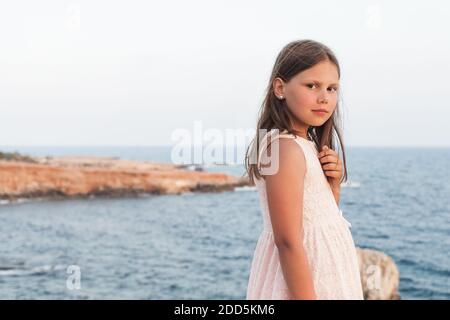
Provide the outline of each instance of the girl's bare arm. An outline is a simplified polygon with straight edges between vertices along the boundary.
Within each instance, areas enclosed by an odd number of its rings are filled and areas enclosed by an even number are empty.
[[[303,247],[303,226],[302,222],[303,210],[303,194],[304,178],[306,170],[306,162],[303,152],[296,142],[290,139],[279,139],[279,168],[276,174],[265,176],[268,204],[275,243],[278,249],[283,274],[293,299],[314,299],[316,298],[310,269],[305,251]]]

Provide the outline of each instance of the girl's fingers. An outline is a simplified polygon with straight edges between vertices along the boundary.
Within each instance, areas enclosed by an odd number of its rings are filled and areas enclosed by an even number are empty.
[[[339,161],[339,158],[336,156],[332,155],[328,155],[323,157],[322,157],[319,159],[321,163],[328,163],[332,162],[332,163],[334,162],[335,163]]]
[[[325,175],[329,177],[338,178],[342,177],[341,176],[341,171],[331,170],[327,170],[326,172],[325,170]]]
[[[318,155],[319,158],[327,155],[333,155],[337,156],[337,153],[332,149],[328,149],[326,150],[322,150]]]
[[[328,163],[326,164],[325,164],[321,167],[325,170],[337,170],[337,171],[341,169],[341,165],[338,163]]]
[[[338,155],[337,154],[334,150],[327,147],[318,154],[318,157],[322,165],[324,172],[327,177],[336,178],[336,179],[341,177],[342,175],[342,167],[341,162]]]
[[[318,156],[325,174],[328,177],[337,179],[342,177],[342,167],[340,158],[334,150],[327,148],[326,149],[321,151]]]

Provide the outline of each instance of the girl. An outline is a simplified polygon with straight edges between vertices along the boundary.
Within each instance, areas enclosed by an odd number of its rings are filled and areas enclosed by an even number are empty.
[[[246,153],[246,167],[249,178],[257,187],[262,211],[264,228],[257,242],[251,266],[246,299],[363,299],[356,249],[349,229],[350,225],[339,210],[340,183],[347,180],[345,156],[340,130],[338,126],[339,114],[338,106],[340,67],[334,54],[327,46],[312,40],[293,41],[282,49],[275,62],[257,126],[256,136]],[[263,169],[261,164],[269,159],[263,156],[274,151],[278,169],[273,172]],[[343,161],[334,150],[334,138],[338,138],[343,155]],[[269,132],[262,137],[263,129]]]

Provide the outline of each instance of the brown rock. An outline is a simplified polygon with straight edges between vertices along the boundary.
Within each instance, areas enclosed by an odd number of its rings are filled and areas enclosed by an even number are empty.
[[[11,199],[37,197],[77,197],[100,196],[131,196],[143,194],[177,194],[185,192],[216,192],[230,190],[237,186],[241,186],[248,182],[240,178],[221,173],[213,173],[184,170],[178,166],[169,164],[161,164],[142,161],[136,161],[120,160],[112,158],[82,157],[48,157],[44,158],[35,158],[36,163],[30,163],[18,161],[0,161],[0,199]]]
[[[398,293],[399,281],[399,272],[395,263],[392,258],[382,252],[374,250],[357,248],[358,257],[360,269],[360,273],[365,300],[397,300],[401,298]]]

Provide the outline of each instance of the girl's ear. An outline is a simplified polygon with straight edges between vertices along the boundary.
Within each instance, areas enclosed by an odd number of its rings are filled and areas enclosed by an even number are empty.
[[[279,77],[276,77],[273,82],[273,89],[275,96],[279,98],[279,99],[283,99],[285,95],[284,92],[284,84],[283,80]]]

